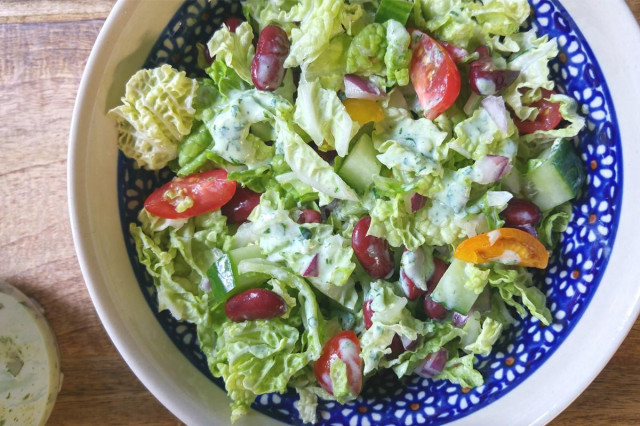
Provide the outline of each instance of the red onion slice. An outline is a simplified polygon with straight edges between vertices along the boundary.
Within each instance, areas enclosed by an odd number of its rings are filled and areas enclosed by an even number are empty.
[[[426,203],[426,197],[422,196],[421,194],[415,193],[412,197],[410,201],[411,203],[411,209],[412,213],[416,212],[422,208]]]
[[[468,51],[460,47],[444,41],[439,41],[440,45],[445,49],[456,63],[460,63],[465,61],[469,55]]]
[[[344,76],[345,94],[347,98],[365,99],[374,100],[382,99],[387,96],[386,92],[369,80],[365,78],[352,74],[348,74]]]
[[[458,327],[461,327],[465,325],[471,313],[470,311],[468,315],[463,315],[457,312],[454,312],[452,318],[454,325]]]
[[[488,113],[499,129],[505,136],[508,132],[507,111],[505,105],[504,99],[499,96],[488,96],[481,101],[482,105]]]
[[[405,336],[401,336],[400,338],[403,346],[405,350],[410,350],[414,349],[417,345],[418,341],[418,339],[411,340]]]
[[[474,182],[482,184],[489,184],[497,181],[511,171],[512,167],[509,163],[509,159],[507,157],[489,154],[478,159],[473,166],[473,178]]]
[[[318,264],[318,254],[316,254],[312,259],[310,263],[302,275],[304,277],[318,277],[319,273]]]
[[[443,348],[438,351],[427,356],[427,358],[418,365],[414,371],[417,374],[422,377],[430,378],[435,376],[442,372],[446,364],[448,355],[446,349]]]

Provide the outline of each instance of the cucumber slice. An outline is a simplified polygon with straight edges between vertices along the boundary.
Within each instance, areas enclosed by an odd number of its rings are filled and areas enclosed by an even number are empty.
[[[263,258],[259,246],[254,245],[235,249],[226,253],[219,251],[217,258],[207,272],[212,292],[218,303],[224,302],[231,296],[244,290],[261,284],[267,280],[268,276],[261,274],[238,274],[238,265],[242,260]]]
[[[479,296],[472,290],[465,287],[465,283],[469,279],[465,271],[467,263],[458,259],[454,259],[442,277],[440,281],[431,295],[432,300],[441,304],[449,310],[453,310],[461,314],[466,315],[474,304]]]
[[[345,158],[340,168],[337,173],[347,184],[361,194],[364,194],[373,183],[376,176],[379,176],[382,167],[380,163],[376,158],[377,152],[374,147],[371,138],[367,135],[362,135],[362,137],[357,141],[352,150]]]
[[[413,7],[413,2],[405,0],[382,0],[375,15],[375,23],[383,23],[391,19],[396,20],[404,26],[407,22]]]
[[[576,152],[571,141],[564,139],[559,139],[551,147],[544,151],[538,159],[529,161],[529,170],[524,177],[527,193],[530,199],[543,211],[549,210],[571,199],[576,197],[585,180],[585,167],[580,157]]]

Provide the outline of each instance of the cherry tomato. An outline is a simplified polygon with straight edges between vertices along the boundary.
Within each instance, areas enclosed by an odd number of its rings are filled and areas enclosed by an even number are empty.
[[[330,368],[332,363],[338,358],[346,364],[348,385],[354,395],[358,395],[362,387],[362,360],[360,356],[360,343],[355,333],[350,330],[346,330],[339,333],[330,339],[325,345],[319,358],[314,365],[314,373],[316,378],[322,387],[328,392],[333,394],[333,384],[330,375]]]
[[[188,218],[218,209],[231,200],[236,190],[236,182],[227,180],[227,172],[223,170],[212,170],[180,178],[176,178],[157,189],[145,200],[144,206],[146,210],[156,216],[169,219]]]
[[[425,34],[415,29],[411,29],[412,45],[413,54],[410,69],[410,78],[418,97],[420,104],[425,112],[425,117],[432,120],[452,106],[459,94],[461,85],[460,73],[452,57],[443,46]]]
[[[382,279],[387,278],[393,273],[394,267],[393,258],[386,240],[373,236],[368,236],[367,233],[370,227],[371,219],[368,215],[358,221],[354,228],[352,235],[352,247],[358,260],[368,274],[374,278]]]
[[[537,116],[534,120],[521,120],[514,116],[514,122],[516,126],[521,134],[530,134],[539,130],[546,131],[555,129],[561,122],[563,118],[560,112],[560,104],[552,102],[548,98],[556,92],[542,89],[542,99],[535,102],[530,105],[531,107],[538,108],[539,112]]]
[[[262,288],[256,288],[245,291],[230,298],[225,305],[225,313],[229,319],[235,322],[242,322],[248,320],[269,319],[281,316],[287,311],[287,307],[286,303],[282,297],[276,293]]]
[[[545,269],[548,265],[549,253],[538,239],[523,230],[512,228],[502,228],[469,238],[458,245],[454,252],[454,257],[464,261],[476,264],[494,261],[502,263]]]
[[[245,222],[255,207],[259,204],[260,200],[261,194],[239,186],[236,191],[232,199],[222,207],[221,211],[228,219],[229,223],[240,224]]]

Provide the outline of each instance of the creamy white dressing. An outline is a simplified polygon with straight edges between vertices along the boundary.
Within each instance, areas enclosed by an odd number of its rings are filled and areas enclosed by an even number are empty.
[[[515,252],[511,250],[506,250],[499,256],[489,260],[507,265],[516,265],[520,263],[521,259],[519,255]]]
[[[408,250],[403,253],[401,259],[401,265],[405,275],[409,279],[415,284],[415,286],[425,291],[427,290],[427,281],[430,269],[424,252],[421,247],[413,251]],[[409,294],[408,284],[404,276],[401,273],[400,277],[402,286],[405,291],[405,294]]]
[[[360,355],[356,347],[352,341],[346,338],[342,338],[339,342],[339,350],[340,358],[347,366],[349,371],[360,371],[360,366],[358,360],[360,359]]]
[[[489,240],[489,243],[491,246],[495,244],[500,235],[500,233],[499,229],[497,229],[487,233],[487,236]]]

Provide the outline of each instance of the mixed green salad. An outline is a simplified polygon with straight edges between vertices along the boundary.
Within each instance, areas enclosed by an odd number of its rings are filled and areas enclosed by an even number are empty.
[[[531,13],[527,0],[247,0],[242,3],[244,17],[229,18],[199,52],[200,73],[191,76],[168,65],[137,72],[127,84],[122,104],[108,113],[118,121],[120,149],[140,166],[153,171],[169,167],[177,177],[150,194],[131,229],[140,262],[145,265],[157,288],[158,308],[196,325],[199,343],[213,375],[224,379],[231,402],[232,422],[245,414],[257,395],[295,389],[301,398],[296,404],[303,422],[315,422],[318,398],[344,403],[357,397],[368,379],[385,368],[402,377],[413,373],[474,388],[484,382],[474,365],[476,355],[488,355],[504,329],[515,323],[514,317],[532,315],[544,326],[553,321],[542,291],[533,285],[531,268],[544,269],[571,217],[570,200],[577,196],[586,175],[572,140],[584,125],[574,100],[558,92],[549,76],[549,62],[559,54],[556,41],[521,28]]]

